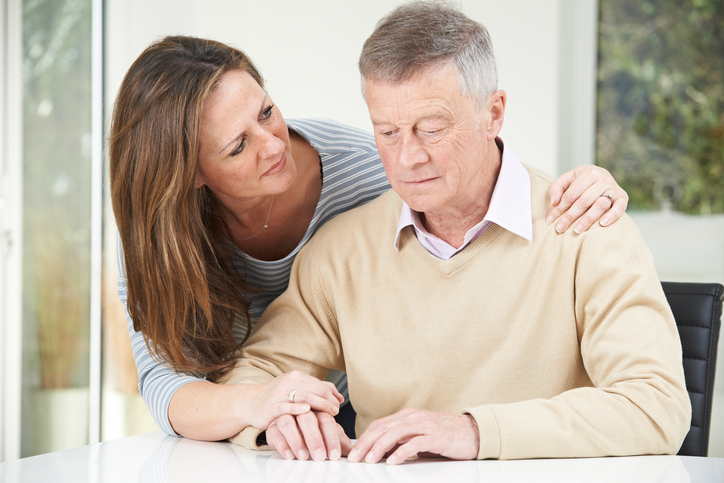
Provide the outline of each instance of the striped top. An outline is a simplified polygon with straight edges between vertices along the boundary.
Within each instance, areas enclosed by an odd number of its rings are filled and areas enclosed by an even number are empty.
[[[320,198],[310,225],[299,245],[286,257],[277,261],[261,261],[240,253],[235,265],[245,272],[250,286],[258,287],[260,292],[251,296],[250,315],[252,328],[268,305],[285,290],[288,284],[292,264],[298,252],[320,226],[338,214],[370,201],[389,189],[389,185],[379,158],[372,135],[359,129],[343,125],[334,121],[317,119],[313,120],[287,120],[288,127],[303,136],[316,150],[321,158],[323,177],[323,186]],[[168,434],[175,435],[168,418],[168,406],[173,395],[181,386],[203,378],[187,374],[179,374],[155,360],[150,354],[142,333],[134,331],[132,321],[126,309],[126,315],[133,353],[139,377],[139,390],[154,419],[161,429]],[[119,241],[118,248],[118,265],[119,269],[118,290],[120,300],[125,307],[127,303],[127,290],[122,248]],[[333,372],[328,377],[347,398],[346,378],[343,373]],[[241,342],[246,334],[246,323],[239,317],[233,328],[234,337]]]

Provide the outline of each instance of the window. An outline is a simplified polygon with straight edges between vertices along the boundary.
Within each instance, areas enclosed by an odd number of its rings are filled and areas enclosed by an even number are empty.
[[[87,444],[89,427],[91,262],[92,116],[91,81],[91,0],[38,0],[22,2],[22,53],[23,237],[23,307],[21,457]]]
[[[671,210],[691,214],[724,213],[724,60],[724,3],[718,0],[660,0],[654,1],[622,0],[600,0],[599,37],[597,163],[609,170],[631,196],[631,210]]]

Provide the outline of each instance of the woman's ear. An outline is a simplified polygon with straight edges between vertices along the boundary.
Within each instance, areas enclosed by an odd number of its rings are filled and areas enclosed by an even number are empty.
[[[194,186],[196,190],[197,189],[201,188],[205,184],[200,173],[197,172],[196,176],[195,177],[195,182]]]

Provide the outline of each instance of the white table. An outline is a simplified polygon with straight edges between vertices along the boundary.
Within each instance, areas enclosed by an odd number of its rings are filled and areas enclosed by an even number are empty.
[[[117,440],[0,464],[0,481],[4,483],[29,482],[79,483],[88,482],[108,483],[123,482],[183,483],[188,482],[238,483],[259,482],[329,483],[336,482],[483,482],[615,482],[656,483],[669,482],[724,483],[724,458],[704,458],[671,456],[505,461],[452,461],[440,459],[421,459],[398,466],[389,466],[385,464],[349,463],[344,458],[337,462],[287,461],[274,452],[255,452],[227,443],[208,443],[170,437],[157,432]]]

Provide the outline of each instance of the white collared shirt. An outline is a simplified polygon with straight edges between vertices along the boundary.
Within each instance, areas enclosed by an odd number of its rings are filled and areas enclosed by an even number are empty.
[[[399,237],[402,229],[411,225],[417,238],[426,250],[436,257],[445,260],[450,258],[462,250],[484,232],[491,223],[495,223],[505,229],[532,242],[532,228],[530,176],[525,168],[509,148],[505,148],[502,139],[496,138],[503,151],[500,173],[493,191],[489,207],[484,219],[466,232],[463,244],[457,249],[426,230],[421,222],[419,214],[413,210],[403,201],[402,209],[395,239],[395,249],[399,251]]]

